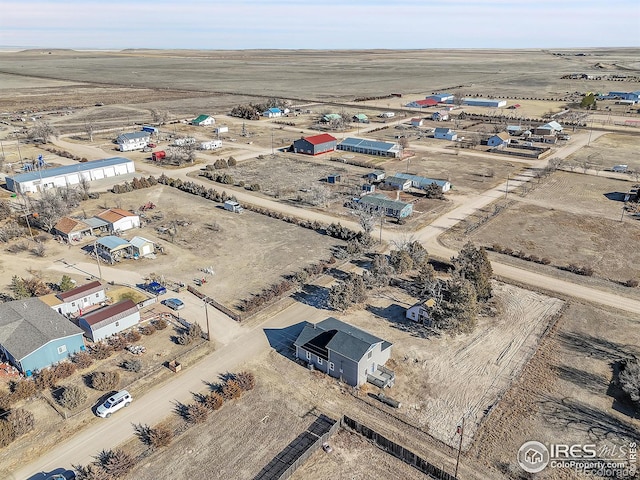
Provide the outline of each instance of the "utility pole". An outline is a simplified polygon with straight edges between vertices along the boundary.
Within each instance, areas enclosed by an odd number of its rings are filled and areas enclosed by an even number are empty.
[[[98,240],[94,241],[94,255],[95,253],[98,268],[99,276],[99,280],[102,280],[101,267],[99,259],[99,255],[97,251],[97,241]]]
[[[508,172],[507,177],[505,192],[505,199],[507,198],[509,185],[509,180],[510,172],[509,174]]]
[[[625,211],[625,207],[623,204],[622,211],[622,212],[620,220],[622,223],[624,216]]]
[[[275,156],[274,147],[274,136],[273,131],[272,129],[271,136],[271,144],[272,156]]]
[[[380,210],[380,233],[379,242],[381,245],[382,241],[382,230],[383,226],[384,210]]]
[[[463,439],[464,431],[464,427],[465,417],[463,416],[461,425],[458,428],[457,432],[460,436],[460,438],[457,455],[455,470],[454,477],[457,478],[458,472],[459,462],[460,458]]]
[[[204,297],[203,302],[204,300],[205,314],[206,318],[207,334],[207,341],[211,342],[210,331],[209,321],[208,310],[208,297]]]

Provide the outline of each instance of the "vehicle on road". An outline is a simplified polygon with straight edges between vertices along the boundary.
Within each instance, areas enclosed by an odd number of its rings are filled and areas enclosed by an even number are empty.
[[[179,310],[183,308],[184,308],[184,304],[180,299],[174,298],[170,298],[162,301],[161,303],[170,308],[174,310]]]
[[[96,412],[97,416],[104,418],[107,418],[111,416],[111,414],[121,409],[121,408],[128,407],[133,400],[131,396],[128,391],[123,390],[116,393],[111,396],[103,403],[97,407]]]

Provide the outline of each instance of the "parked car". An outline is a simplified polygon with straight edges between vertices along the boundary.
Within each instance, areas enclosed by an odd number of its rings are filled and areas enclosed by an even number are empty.
[[[127,390],[123,390],[116,393],[111,396],[103,403],[96,409],[96,413],[99,417],[106,418],[110,417],[112,413],[116,412],[122,408],[129,406],[133,399]]]
[[[152,293],[156,295],[161,295],[166,293],[167,291],[165,287],[159,283],[157,282],[150,282],[146,287],[147,290]]]
[[[331,446],[330,446],[328,442],[324,442],[322,445],[322,449],[327,453],[331,453],[333,450]]]
[[[174,310],[179,310],[183,308],[184,308],[184,304],[180,299],[174,298],[168,298],[170,299],[163,300],[161,303],[170,308]]]

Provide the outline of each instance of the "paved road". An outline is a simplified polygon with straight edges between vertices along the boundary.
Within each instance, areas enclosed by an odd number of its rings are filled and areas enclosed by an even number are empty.
[[[12,479],[21,480],[42,471],[47,471],[62,467],[70,467],[72,463],[88,463],[100,449],[116,446],[132,435],[131,423],[155,424],[171,413],[176,401],[191,402],[191,393],[204,390],[204,381],[215,380],[219,373],[237,370],[247,359],[254,358],[270,347],[263,329],[279,328],[297,324],[303,321],[316,321],[328,316],[328,312],[296,302],[261,325],[249,329],[241,328],[241,332],[230,342],[191,368],[185,370],[171,380],[147,393],[143,398],[133,402],[130,408],[81,432],[46,454],[37,461],[14,473]],[[640,302],[596,289],[582,286],[515,267],[493,262],[494,271],[498,275],[548,290],[637,313],[640,309]],[[469,197],[468,201],[437,219],[430,225],[415,233],[414,237],[425,244],[428,251],[434,255],[447,258],[457,253],[442,246],[437,240],[439,235],[478,209],[484,207],[504,194],[507,182],[474,197]],[[254,203],[302,217],[328,222],[334,220],[326,215],[285,205],[242,192],[236,192],[240,201]],[[560,149],[554,156],[564,158],[586,144],[586,138],[581,138]],[[98,158],[104,155],[92,156],[88,148],[58,140],[59,145],[89,158]],[[518,177],[509,181],[509,190],[516,188],[519,182],[528,181],[528,177]],[[344,222],[351,228],[357,228],[354,222]],[[389,240],[393,238],[390,232],[385,232],[385,238]],[[186,178],[186,170],[182,170],[180,176]]]

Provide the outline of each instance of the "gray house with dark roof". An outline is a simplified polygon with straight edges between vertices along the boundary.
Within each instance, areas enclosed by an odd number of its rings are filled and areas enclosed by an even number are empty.
[[[388,386],[393,384],[394,374],[383,366],[390,357],[392,344],[353,326],[331,317],[316,324],[307,323],[294,343],[296,350],[296,357],[317,369],[352,386],[359,386],[368,381],[375,383],[381,382],[381,386]]]
[[[84,349],[83,331],[75,325],[38,298],[29,298],[0,304],[0,351],[7,360],[27,375],[31,372],[42,369],[67,358],[72,354]]]

